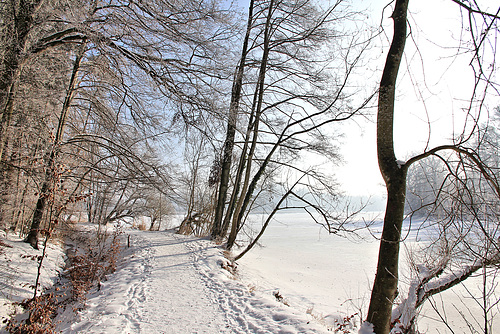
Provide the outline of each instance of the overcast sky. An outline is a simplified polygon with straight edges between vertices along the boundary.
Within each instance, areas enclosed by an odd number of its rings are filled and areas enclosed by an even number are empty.
[[[409,8],[410,14],[411,37],[407,40],[405,58],[399,72],[395,124],[395,147],[398,159],[405,160],[411,153],[422,152],[425,148],[448,143],[454,135],[461,132],[464,121],[464,114],[462,109],[467,107],[472,91],[474,80],[473,72],[469,64],[472,56],[468,53],[457,55],[462,31],[461,24],[462,20],[459,7],[450,0],[420,0],[410,2]],[[352,127],[346,137],[343,153],[347,164],[339,170],[346,192],[356,195],[384,194],[383,182],[380,176],[376,159],[375,124],[366,122],[363,128]],[[390,1],[368,1],[358,0],[356,6],[367,8],[373,24],[379,24],[382,18],[386,36],[379,39],[380,47],[380,59],[385,61],[389,41],[392,37],[392,21],[389,17],[392,12],[391,8],[387,8],[382,16],[382,7]],[[486,111],[492,111],[494,107],[500,105],[500,98],[495,94],[491,94],[487,99]],[[378,67],[377,71],[383,70]]]
[[[472,56],[467,53],[458,56],[460,41],[469,37],[462,27],[462,20],[459,6],[449,0],[412,0],[409,5],[409,20],[411,28],[411,37],[407,40],[405,58],[401,66],[398,78],[395,125],[395,147],[398,159],[405,160],[413,153],[422,151],[429,147],[449,143],[454,134],[462,130],[463,118],[462,108],[467,107],[474,81],[473,71],[469,65]],[[385,195],[385,190],[378,168],[376,156],[376,139],[375,116],[370,121],[358,119],[341,127],[345,133],[341,152],[346,163],[338,169],[337,176],[346,193],[358,196]],[[366,11],[366,21],[374,26],[382,24],[384,31],[376,41],[370,55],[371,60],[366,72],[376,80],[380,77],[392,35],[392,7],[383,8],[392,2],[388,0],[356,0],[351,2],[355,9]],[[500,105],[499,96],[492,95],[487,98],[486,110],[492,111],[494,107]],[[493,1],[481,1],[492,11]],[[248,0],[237,0],[244,7],[248,6]],[[323,2],[328,5],[328,0]]]

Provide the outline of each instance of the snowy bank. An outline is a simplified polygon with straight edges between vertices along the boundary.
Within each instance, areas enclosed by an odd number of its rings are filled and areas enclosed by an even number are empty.
[[[36,250],[17,236],[3,234],[0,241],[6,245],[0,248],[0,264],[2,268],[0,276],[0,309],[1,323],[2,327],[0,333],[5,333],[4,327],[6,321],[15,310],[13,302],[20,302],[28,298],[32,298],[34,294],[34,287],[36,280],[38,269],[38,262],[42,254],[42,249]],[[51,287],[57,280],[65,262],[65,257],[63,247],[57,242],[53,243],[49,242],[47,246],[46,255],[43,260],[41,270],[39,292]]]

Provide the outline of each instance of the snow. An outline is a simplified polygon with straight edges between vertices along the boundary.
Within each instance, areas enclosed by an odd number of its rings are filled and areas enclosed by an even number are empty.
[[[362,325],[358,333],[359,334],[374,334],[373,324],[370,323],[365,321]]]
[[[280,289],[281,293],[289,299],[292,304],[305,310],[309,309],[312,314],[322,318],[331,318],[337,316],[347,317],[358,313],[354,319],[359,325],[362,320],[362,312],[368,305],[372,281],[375,275],[378,253],[378,241],[370,236],[365,239],[351,240],[335,235],[328,234],[324,228],[309,221],[306,215],[294,213],[279,214],[279,221],[269,226],[261,240],[261,247],[254,248],[239,261],[245,279],[254,281],[261,286],[265,286],[269,289]]]
[[[272,294],[242,282],[220,266],[226,259],[221,255],[221,250],[208,240],[198,239],[177,235],[171,231],[159,232],[149,232],[131,231],[131,247],[126,249],[123,263],[114,274],[110,275],[107,282],[103,282],[100,290],[89,298],[86,309],[79,313],[76,320],[63,319],[58,329],[65,333],[243,333],[327,333],[326,328],[312,319],[312,317],[280,302]]]
[[[314,317],[325,321],[340,316],[351,316],[358,313],[353,319],[358,326],[366,317],[372,284],[375,274],[378,252],[380,222],[376,222],[372,228],[373,235],[362,230],[361,240],[352,240],[329,234],[319,226],[307,220],[305,216],[297,213],[282,213],[277,216],[279,221],[271,223],[260,242],[262,246],[253,249],[239,261],[243,278],[270,289],[280,289],[280,293],[289,300],[291,305],[300,309],[308,309]],[[422,308],[418,310],[418,328],[420,332],[437,333],[452,333],[439,316],[444,316],[454,331],[460,333],[469,331],[467,321],[480,324],[482,314],[479,306],[468,292],[480,293],[481,285],[481,277],[469,277],[465,283],[443,292],[427,301]],[[409,293],[413,279],[409,273],[409,264],[405,258],[404,248],[413,249],[417,235],[419,244],[427,242],[423,234],[417,230],[404,232],[407,237],[402,247],[400,262],[400,281],[398,303],[409,297],[417,298],[414,294]],[[494,329],[500,329],[500,319],[495,319]],[[496,306],[492,314],[497,314],[498,310]],[[331,326],[332,322],[324,325]],[[403,304],[401,311],[405,309]],[[419,225],[414,222],[413,226]]]
[[[128,249],[125,243],[118,269],[89,294],[86,306],[76,313],[70,307],[57,317],[58,330],[64,333],[330,333],[338,329],[351,333],[369,334],[373,332],[371,325],[363,322],[369,302],[371,283],[374,277],[379,242],[367,232],[366,238],[355,241],[329,234],[319,226],[307,221],[304,216],[296,213],[278,214],[278,221],[272,222],[258,246],[238,261],[237,268],[223,256],[224,250],[209,240],[177,235],[172,230],[157,232],[126,230],[132,245]],[[34,281],[35,261],[17,254],[38,254],[20,240],[9,237],[8,243],[16,248],[4,248],[6,253],[0,257],[12,273],[19,273],[18,283],[13,283],[13,275],[3,274],[2,293],[7,297],[7,291],[18,300],[32,296],[32,290],[21,284]],[[59,268],[64,263],[60,246],[50,246],[49,258],[45,260],[44,284],[49,286],[57,276]],[[430,307],[420,310],[419,329],[431,332],[449,333]],[[467,302],[459,288],[442,293],[436,302],[444,305],[443,299],[455,306]],[[448,311],[448,319],[458,332],[467,329],[458,323],[462,315],[454,316]],[[406,298],[409,286],[400,286],[400,296]],[[5,317],[11,310],[7,305],[2,310]],[[402,277],[405,270],[402,259]]]
[[[12,302],[20,302],[25,299],[33,297],[34,291],[34,286],[38,269],[38,259],[42,254],[42,247],[38,250],[34,250],[30,245],[24,242],[18,236],[2,233],[0,240],[8,246],[0,247],[0,263],[1,267],[0,280],[0,307],[1,325],[15,311]],[[57,280],[64,264],[64,251],[59,242],[47,244],[46,256],[42,262],[41,279],[38,291],[41,291],[52,286]]]
[[[392,317],[391,321],[395,321],[397,318],[399,323],[395,325],[391,333],[402,333],[401,328],[409,328],[411,321],[415,318],[417,310],[415,308],[418,299],[417,292],[418,286],[419,288],[420,281],[415,281],[410,284],[408,289],[407,298],[402,301],[392,312]]]
[[[127,248],[123,265],[101,285],[101,290],[89,298],[88,307],[80,314],[76,322],[61,330],[68,333],[120,333],[124,332],[139,333],[148,333],[163,332],[180,333],[195,329],[203,333],[209,333],[224,327],[224,319],[217,311],[217,306],[209,299],[208,290],[197,273],[193,265],[193,254],[187,244],[195,239],[184,239],[169,232],[154,233],[140,232],[131,232],[131,247]]]

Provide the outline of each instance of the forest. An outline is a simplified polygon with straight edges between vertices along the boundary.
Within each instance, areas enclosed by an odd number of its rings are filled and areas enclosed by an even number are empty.
[[[500,95],[496,61],[499,33],[500,9],[487,1],[445,0],[461,29],[449,32],[446,58],[468,61],[461,71],[468,73],[467,94],[450,103],[453,133],[436,146],[430,135],[442,131],[431,121],[437,112],[425,104],[427,82],[414,82],[414,88],[421,95],[427,139],[423,149],[402,157],[395,151],[397,122],[409,107],[400,102],[398,79],[410,72],[410,64],[421,62],[418,32],[427,23],[418,21],[408,0],[385,1],[383,9],[384,24],[372,24],[364,2],[344,0],[253,0],[232,2],[217,0],[5,0],[0,3],[0,223],[3,235],[16,234],[37,251],[81,222],[104,227],[126,222],[150,231],[164,230],[173,216],[180,216],[177,233],[209,238],[228,251],[230,262],[239,260],[256,245],[279,211],[303,212],[328,232],[350,238],[374,223],[361,218],[369,201],[351,201],[340,180],[353,176],[337,175],[335,166],[342,165],[341,147],[349,147],[343,136],[348,124],[367,121],[376,131],[377,159],[387,193],[377,269],[364,321],[374,333],[417,333],[418,311],[430,298],[478,274],[494,282],[500,261],[500,160]],[[398,270],[407,221],[419,233],[431,235],[427,245],[412,254],[412,279],[407,297],[398,293]],[[494,333],[492,314],[500,301],[485,283],[481,303],[483,312],[482,333]],[[107,245],[114,262],[117,250],[116,237],[104,238],[100,229],[94,239]],[[249,223],[254,214],[265,216],[257,231]]]

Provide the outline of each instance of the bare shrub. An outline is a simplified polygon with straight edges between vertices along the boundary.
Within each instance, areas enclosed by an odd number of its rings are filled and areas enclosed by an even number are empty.
[[[111,240],[107,242],[106,238],[96,238],[97,248],[93,243],[89,243],[86,250],[81,255],[77,252],[69,257],[70,265],[67,271],[67,275],[70,281],[73,300],[77,301],[83,304],[85,303],[87,294],[93,287],[99,287],[100,283],[106,275],[115,271],[119,254],[121,250],[121,245],[120,236],[123,232],[118,229],[114,229]]]
[[[23,333],[43,334],[54,333],[55,329],[55,325],[52,319],[55,317],[58,306],[57,307],[56,299],[52,293],[46,293],[48,294],[43,294],[34,298],[27,299],[17,304],[28,311],[28,317],[23,320],[18,320],[13,317],[7,322],[6,330],[10,333],[18,334]]]
[[[76,311],[85,305],[88,292],[95,287],[99,288],[101,281],[105,279],[106,275],[115,271],[121,248],[121,242],[120,237],[122,233],[121,229],[116,229],[111,233],[102,233],[98,231],[89,235],[75,230],[71,238],[78,241],[80,249],[72,254],[68,254],[68,267],[65,274],[68,280],[68,286],[63,286],[63,293],[56,287],[55,292],[45,293],[25,300],[16,304],[27,312],[23,314],[13,314],[7,324],[6,329],[9,333],[18,334],[24,333],[43,334],[54,333],[56,328],[55,317],[60,307],[64,307],[73,302],[78,306],[72,308]],[[34,256],[34,260],[41,260]]]

